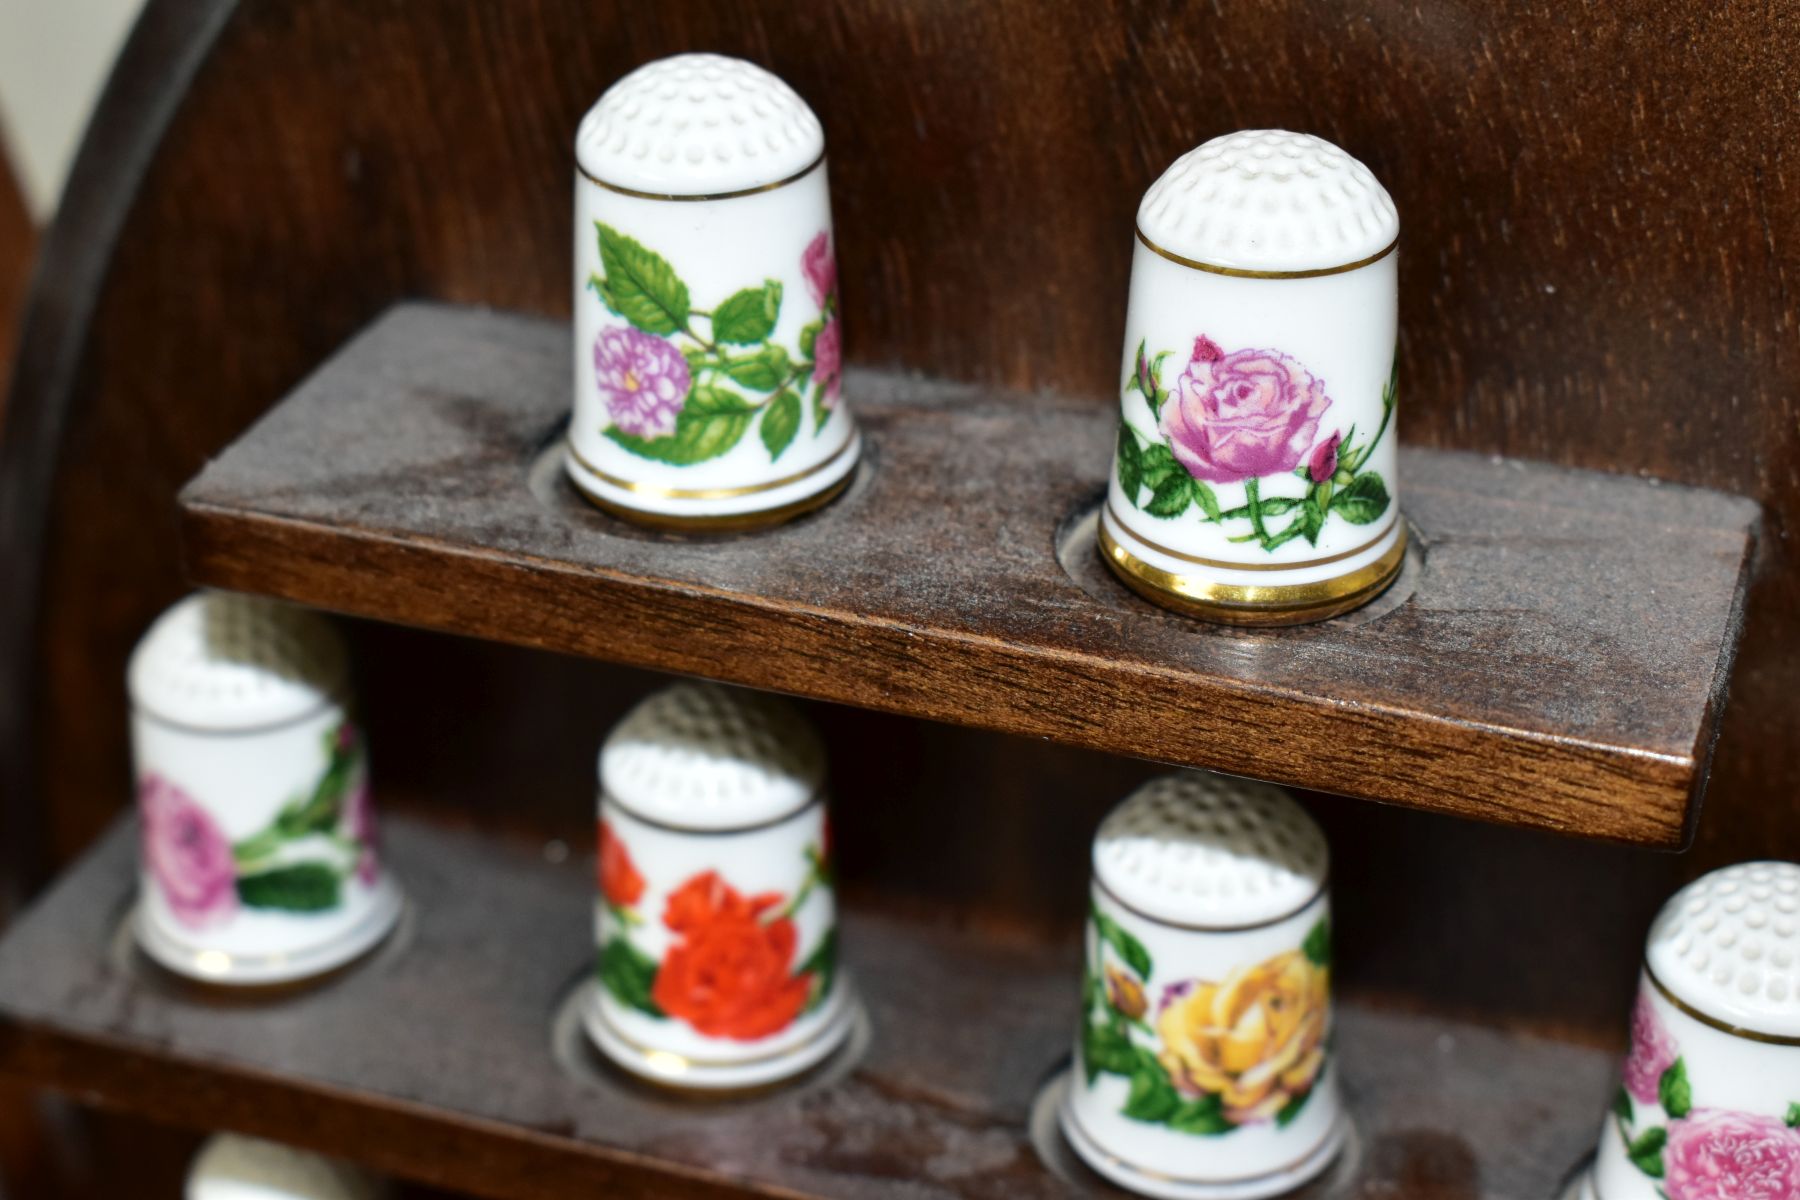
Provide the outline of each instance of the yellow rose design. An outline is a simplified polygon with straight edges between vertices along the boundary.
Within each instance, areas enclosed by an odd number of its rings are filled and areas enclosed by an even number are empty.
[[[1286,951],[1252,967],[1237,969],[1219,983],[1194,982],[1165,1002],[1155,1025],[1164,1045],[1159,1059],[1179,1091],[1190,1096],[1219,1094],[1225,1116],[1235,1124],[1272,1119],[1292,1100],[1310,1091],[1323,1065],[1328,1018],[1328,969],[1309,960],[1300,950]]]

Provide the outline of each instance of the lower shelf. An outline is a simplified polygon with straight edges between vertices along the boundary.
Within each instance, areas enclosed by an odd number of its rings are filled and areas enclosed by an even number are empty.
[[[1114,1193],[1056,1173],[1035,1150],[1027,1128],[1034,1093],[1068,1051],[1077,993],[1074,953],[1020,947],[894,919],[853,913],[844,921],[845,953],[869,1008],[871,1034],[861,1055],[795,1087],[753,1099],[704,1103],[655,1094],[612,1075],[555,1018],[563,1000],[586,973],[593,861],[578,855],[556,864],[520,845],[393,818],[387,853],[413,904],[396,939],[361,964],[308,989],[263,996],[219,995],[165,975],[142,958],[121,931],[135,885],[135,825],[123,821],[0,940],[0,1069],[89,1103],[201,1128],[233,1128],[343,1155],[398,1176],[504,1200],[581,1196],[682,1198],[753,1194],[856,1198],[1022,1198]],[[1457,1022],[1384,1011],[1352,1001],[1339,1004],[1339,1061],[1362,1141],[1360,1165],[1334,1194],[1372,1198],[1544,1198],[1590,1146],[1616,1075],[1607,1053]]]

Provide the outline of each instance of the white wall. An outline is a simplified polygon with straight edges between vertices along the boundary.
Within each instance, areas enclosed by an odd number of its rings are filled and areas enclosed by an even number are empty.
[[[51,214],[92,107],[117,52],[144,0],[0,0],[0,147],[7,151],[30,212],[42,223]]]

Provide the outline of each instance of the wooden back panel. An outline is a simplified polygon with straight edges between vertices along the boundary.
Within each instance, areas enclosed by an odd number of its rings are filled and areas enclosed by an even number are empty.
[[[349,0],[152,0],[103,102],[45,255],[0,457],[0,726],[8,843],[38,869],[67,859],[128,799],[122,663],[146,621],[182,591],[170,503],[177,486],[324,355],[397,297],[422,296],[560,314],[569,308],[570,152],[576,120],[607,83],[643,60],[691,48],[744,55],[777,70],[814,104],[827,129],[852,359],[1113,402],[1133,213],[1140,193],[1180,151],[1234,127],[1285,126],[1332,138],[1371,165],[1401,207],[1405,438],[1739,489],[1768,505],[1770,534],[1697,853],[1682,860],[1575,845],[1343,803],[1319,804],[1337,843],[1351,967],[1371,986],[1608,1032],[1618,1025],[1637,941],[1657,900],[1684,875],[1741,856],[1800,855],[1800,737],[1768,734],[1800,724],[1800,574],[1784,535],[1800,512],[1800,370],[1790,289],[1800,268],[1791,104],[1800,74],[1767,7],[1630,1],[1572,12],[1519,0],[1161,3],[1144,0],[997,0],[979,5],[857,0],[826,6],[711,0],[552,0],[375,5]],[[1148,767],[850,712],[823,716],[854,753],[842,753],[846,872],[872,898],[1040,932],[1067,931],[1093,821]],[[605,724],[650,678],[368,628],[358,634],[384,770],[397,789],[470,814],[586,838],[590,752]]]

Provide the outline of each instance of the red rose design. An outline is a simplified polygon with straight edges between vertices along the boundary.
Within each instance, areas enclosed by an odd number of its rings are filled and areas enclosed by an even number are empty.
[[[645,881],[635,866],[626,847],[609,825],[603,821],[599,825],[598,883],[602,893],[608,903],[618,908],[630,908],[640,900],[645,889]]]
[[[811,974],[791,974],[798,936],[789,918],[762,919],[783,900],[779,893],[764,893],[747,898],[725,883],[715,871],[694,876],[669,896],[663,919],[668,929],[683,936],[669,951],[657,973],[651,997],[666,1015],[683,1020],[705,1036],[751,1041],[772,1035],[791,1024],[806,1003],[812,984]]]

